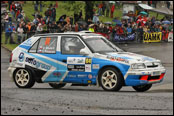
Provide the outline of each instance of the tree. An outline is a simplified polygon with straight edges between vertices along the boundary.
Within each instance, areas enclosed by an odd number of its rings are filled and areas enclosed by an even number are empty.
[[[85,13],[86,11],[85,16],[85,21],[87,21],[90,17],[92,20],[93,16],[94,12],[93,13],[94,2],[92,1],[85,1]]]

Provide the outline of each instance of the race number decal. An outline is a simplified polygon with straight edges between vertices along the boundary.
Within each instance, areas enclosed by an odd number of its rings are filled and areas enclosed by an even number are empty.
[[[86,64],[91,64],[92,60],[91,58],[86,58],[85,63]]]

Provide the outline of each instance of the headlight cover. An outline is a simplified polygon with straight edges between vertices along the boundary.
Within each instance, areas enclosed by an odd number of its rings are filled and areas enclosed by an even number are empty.
[[[146,68],[145,64],[143,63],[134,63],[136,64],[132,64],[131,67],[133,69],[142,69]]]
[[[154,62],[154,64],[160,66],[158,67],[163,67],[162,63],[160,62]]]

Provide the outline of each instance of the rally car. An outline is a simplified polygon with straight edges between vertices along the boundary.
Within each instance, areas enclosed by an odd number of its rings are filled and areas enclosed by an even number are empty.
[[[10,59],[10,65],[8,69],[9,73],[11,77],[19,88],[31,88],[35,82],[42,83],[49,83],[50,86],[54,88],[60,88],[64,87],[67,83],[71,83],[75,85],[94,85],[101,86],[104,90],[111,91],[118,91],[124,86],[131,86],[137,91],[141,92],[149,90],[154,83],[158,83],[162,82],[166,69],[162,65],[160,60],[153,58],[124,51],[109,41],[103,36],[99,34],[92,33],[74,32],[69,32],[67,33],[55,33],[41,34],[35,35],[28,39],[22,43],[12,51]]]

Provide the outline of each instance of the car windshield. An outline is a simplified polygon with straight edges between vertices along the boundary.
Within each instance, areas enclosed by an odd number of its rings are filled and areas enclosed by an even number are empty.
[[[92,50],[96,53],[100,53],[113,52],[123,52],[123,50],[119,48],[115,45],[105,38],[100,36],[83,36],[84,40]]]

